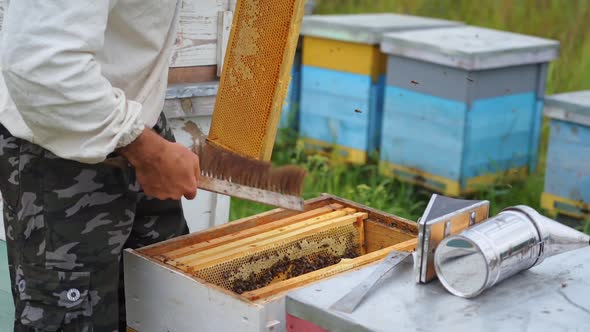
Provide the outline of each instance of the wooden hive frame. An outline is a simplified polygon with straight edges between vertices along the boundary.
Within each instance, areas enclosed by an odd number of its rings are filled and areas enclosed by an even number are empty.
[[[229,38],[221,75],[219,91],[209,135],[208,141],[240,155],[259,160],[270,161],[282,109],[291,77],[290,75],[298,41],[300,27],[305,7],[305,0],[294,0],[284,1],[278,5],[275,1],[263,0],[237,0],[235,7],[234,21]]]
[[[331,195],[322,196],[305,202],[305,213],[277,209],[197,233],[188,235],[136,250],[136,254],[158,265],[162,265],[199,283],[215,289],[243,302],[260,304],[277,299],[289,291],[328,277],[359,268],[382,260],[393,250],[413,251],[416,247],[418,230],[416,224],[408,220],[381,212]],[[201,265],[206,265],[239,255],[240,248],[249,245],[260,246],[271,243],[279,237],[287,238],[290,231],[302,235],[324,229],[330,225],[351,222],[361,226],[361,256],[353,259],[344,259],[340,263],[288,279],[272,283],[264,287],[238,294],[226,288],[211,284],[196,276],[177,259],[192,256]],[[213,257],[207,257],[200,254],[207,251],[217,254]],[[321,216],[330,215],[332,219]]]

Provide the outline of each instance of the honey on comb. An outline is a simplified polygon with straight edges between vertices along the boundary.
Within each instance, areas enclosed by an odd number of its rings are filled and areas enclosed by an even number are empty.
[[[296,48],[300,25],[304,10],[305,0],[238,0],[232,29],[208,139],[217,145],[244,156],[259,160],[270,160],[283,104],[290,79],[290,72]]]

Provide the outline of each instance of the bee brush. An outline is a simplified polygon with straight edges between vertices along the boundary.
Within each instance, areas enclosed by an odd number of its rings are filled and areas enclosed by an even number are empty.
[[[210,191],[246,200],[291,210],[304,211],[304,203],[301,197],[306,173],[302,167],[291,165],[279,167],[274,167],[270,162],[262,161],[240,155],[218,146],[208,140],[198,127],[189,121],[185,128],[195,139],[193,150],[199,157],[200,161],[201,173],[199,181],[199,188]]]

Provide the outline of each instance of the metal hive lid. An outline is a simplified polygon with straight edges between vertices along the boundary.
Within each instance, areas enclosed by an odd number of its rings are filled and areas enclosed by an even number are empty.
[[[379,44],[383,33],[394,31],[401,31],[453,26],[461,25],[464,23],[453,21],[407,15],[384,13],[376,14],[357,14],[335,15],[312,15],[304,17],[301,29],[301,35],[310,36],[336,40],[374,45]]]
[[[544,115],[551,118],[590,126],[590,90],[585,90],[583,91],[571,92],[553,95],[545,98],[545,104]]]
[[[559,42],[553,40],[496,30],[471,26],[461,26],[459,27],[441,28],[408,32],[400,32],[384,34],[381,48],[384,53],[411,58],[433,63],[470,70],[481,70],[528,64],[549,62],[559,56]]]

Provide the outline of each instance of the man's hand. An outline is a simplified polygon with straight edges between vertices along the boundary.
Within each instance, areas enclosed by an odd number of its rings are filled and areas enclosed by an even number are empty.
[[[183,196],[190,200],[195,199],[197,190],[200,171],[199,158],[196,154],[180,144],[169,142],[150,129],[146,129],[135,141],[119,150],[122,155],[127,158],[136,170],[137,180],[147,195],[162,200],[169,199],[180,200]]]

